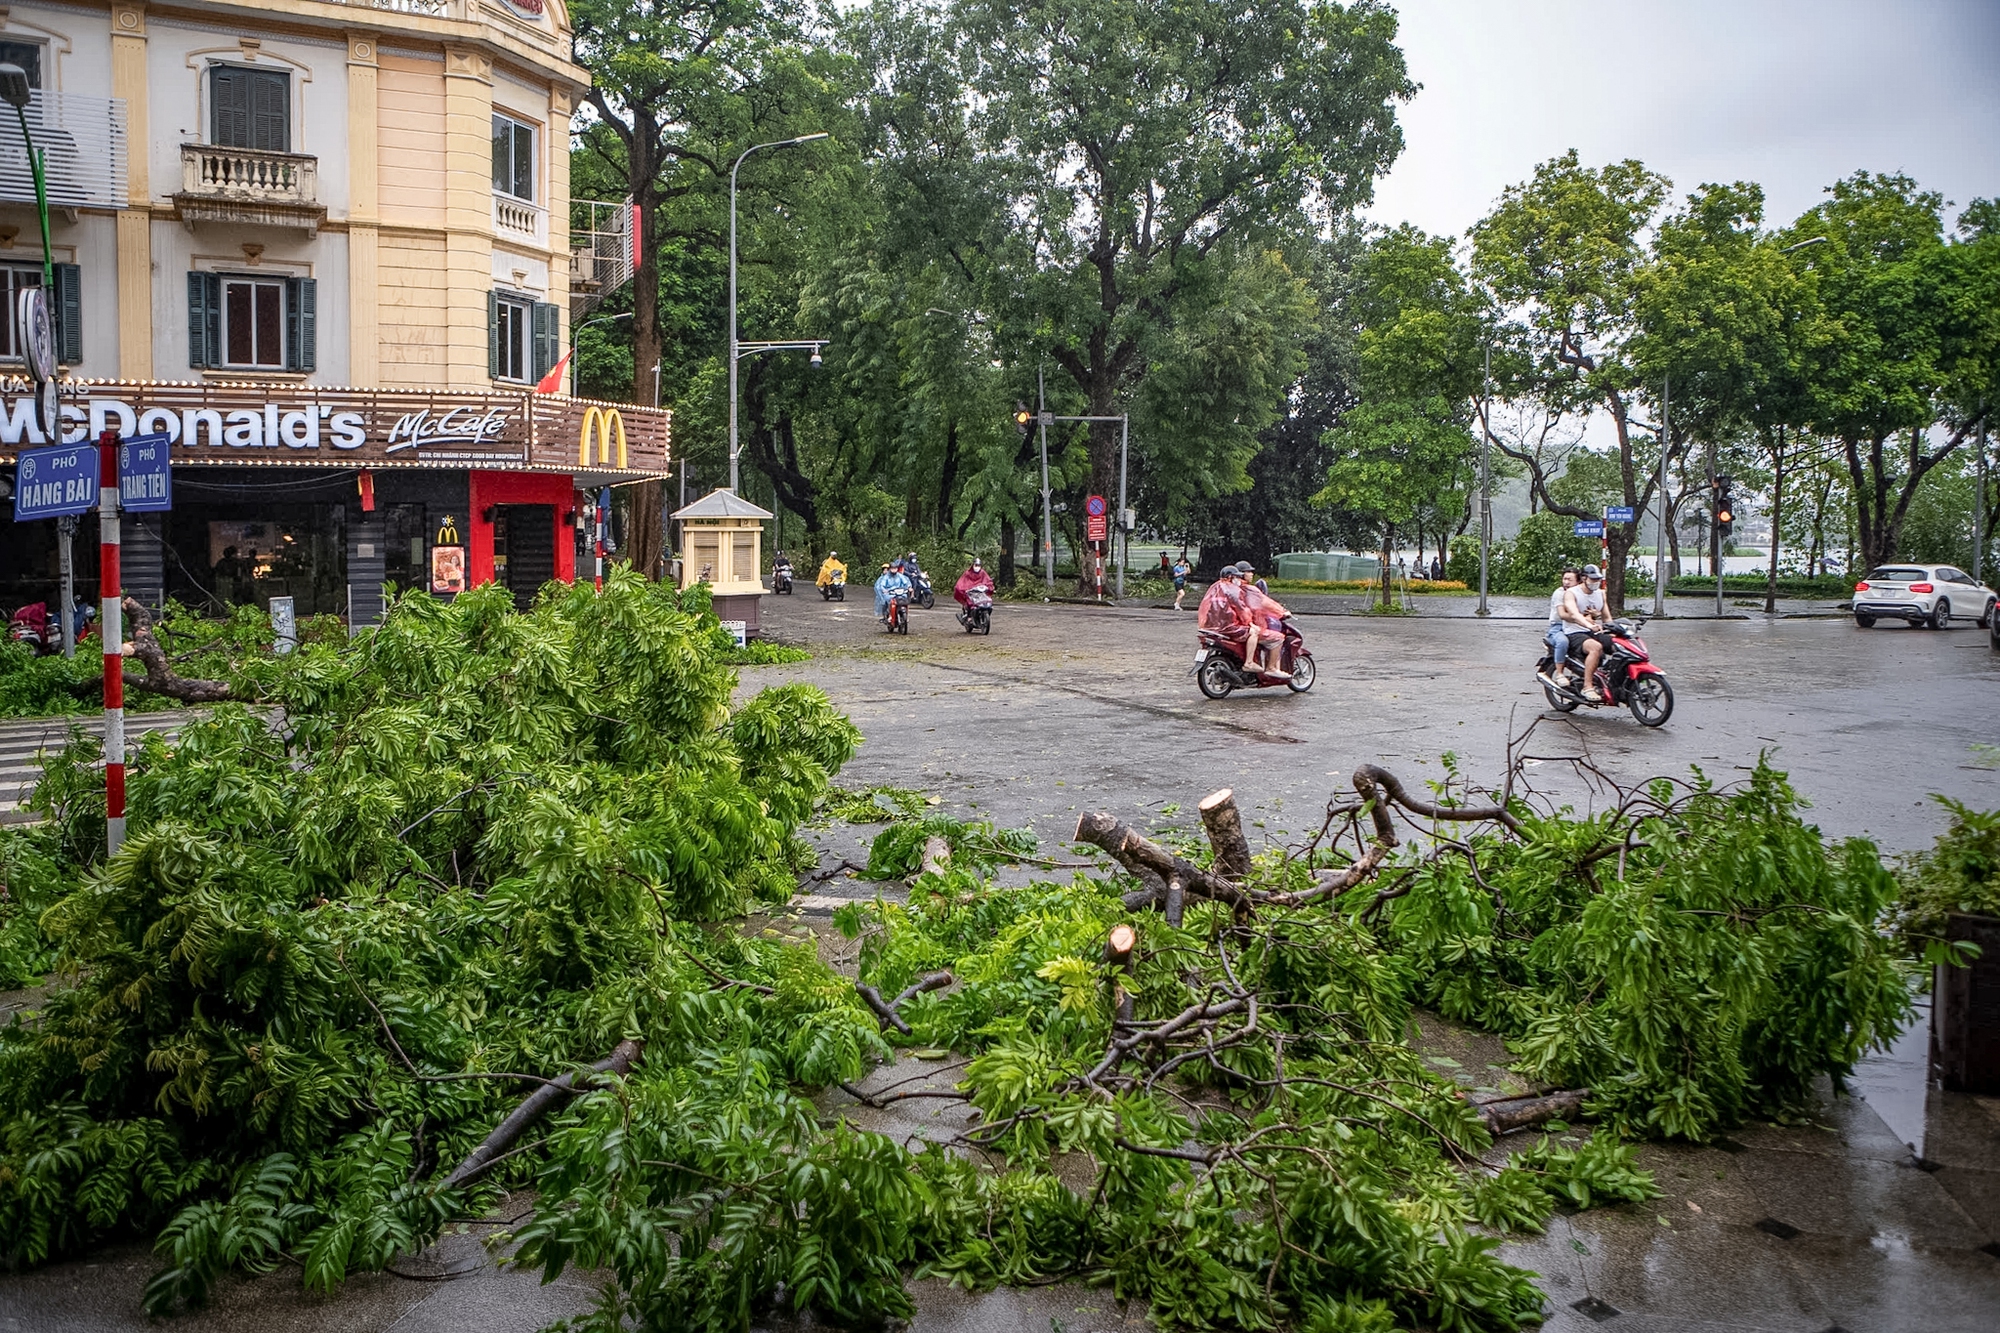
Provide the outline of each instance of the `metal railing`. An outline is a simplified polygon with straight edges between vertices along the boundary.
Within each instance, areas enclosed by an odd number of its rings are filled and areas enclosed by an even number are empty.
[[[633,275],[632,206],[629,201],[576,200],[572,202],[570,239],[571,257],[571,322],[579,321]]]
[[[547,209],[542,206],[496,192],[493,197],[492,219],[496,234],[505,237],[542,243],[546,236]]]
[[[182,145],[183,195],[246,202],[311,205],[317,203],[317,157],[257,150],[188,144]]]

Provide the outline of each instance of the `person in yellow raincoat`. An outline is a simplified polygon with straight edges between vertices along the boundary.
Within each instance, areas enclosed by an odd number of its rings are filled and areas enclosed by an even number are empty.
[[[839,560],[836,552],[830,551],[819,569],[816,579],[816,585],[822,589],[832,586],[837,573],[844,581],[847,571],[846,565]]]

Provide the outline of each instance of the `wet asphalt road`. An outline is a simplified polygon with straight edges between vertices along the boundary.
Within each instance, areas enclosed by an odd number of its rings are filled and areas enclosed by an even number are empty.
[[[1100,807],[1134,820],[1229,785],[1272,840],[1315,829],[1324,803],[1360,762],[1378,762],[1409,778],[1439,778],[1447,751],[1475,782],[1498,782],[1510,739],[1528,731],[1529,783],[1581,809],[1601,799],[1564,759],[1584,757],[1624,785],[1698,766],[1722,781],[1738,776],[1767,751],[1814,807],[1812,818],[1831,836],[1868,835],[1890,851],[1924,846],[1946,823],[1932,792],[1987,806],[2000,804],[2000,749],[2000,703],[2000,661],[1983,630],[1860,629],[1847,619],[1659,620],[1643,636],[1676,691],[1675,715],[1661,729],[1644,729],[1622,708],[1556,715],[1532,677],[1541,627],[1533,622],[1424,617],[1301,616],[1320,674],[1304,696],[1277,687],[1205,700],[1192,679],[1193,614],[1153,609],[1004,603],[990,637],[966,636],[947,607],[913,613],[908,638],[883,633],[865,600],[826,604],[808,589],[763,601],[766,635],[812,649],[811,663],[744,670],[746,690],[794,678],[819,684],[867,737],[842,782],[923,787],[954,808],[1067,841],[1078,811]]]

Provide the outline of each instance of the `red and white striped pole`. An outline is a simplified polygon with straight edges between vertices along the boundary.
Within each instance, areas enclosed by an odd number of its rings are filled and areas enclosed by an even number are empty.
[[[101,633],[103,641],[104,753],[108,855],[117,855],[125,836],[125,746],[123,700],[121,541],[119,514],[120,494],[119,438],[116,431],[105,429],[99,436]]]
[[[594,530],[595,588],[600,594],[603,590],[607,515],[608,491],[601,491],[594,506],[595,518]]]

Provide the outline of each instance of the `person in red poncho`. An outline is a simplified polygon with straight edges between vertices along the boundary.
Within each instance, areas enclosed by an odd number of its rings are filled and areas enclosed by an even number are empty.
[[[984,570],[981,560],[975,557],[970,567],[959,576],[954,587],[953,597],[962,606],[958,618],[963,624],[966,611],[970,609],[970,593],[976,589],[984,590],[990,599],[996,587],[989,573]]]

